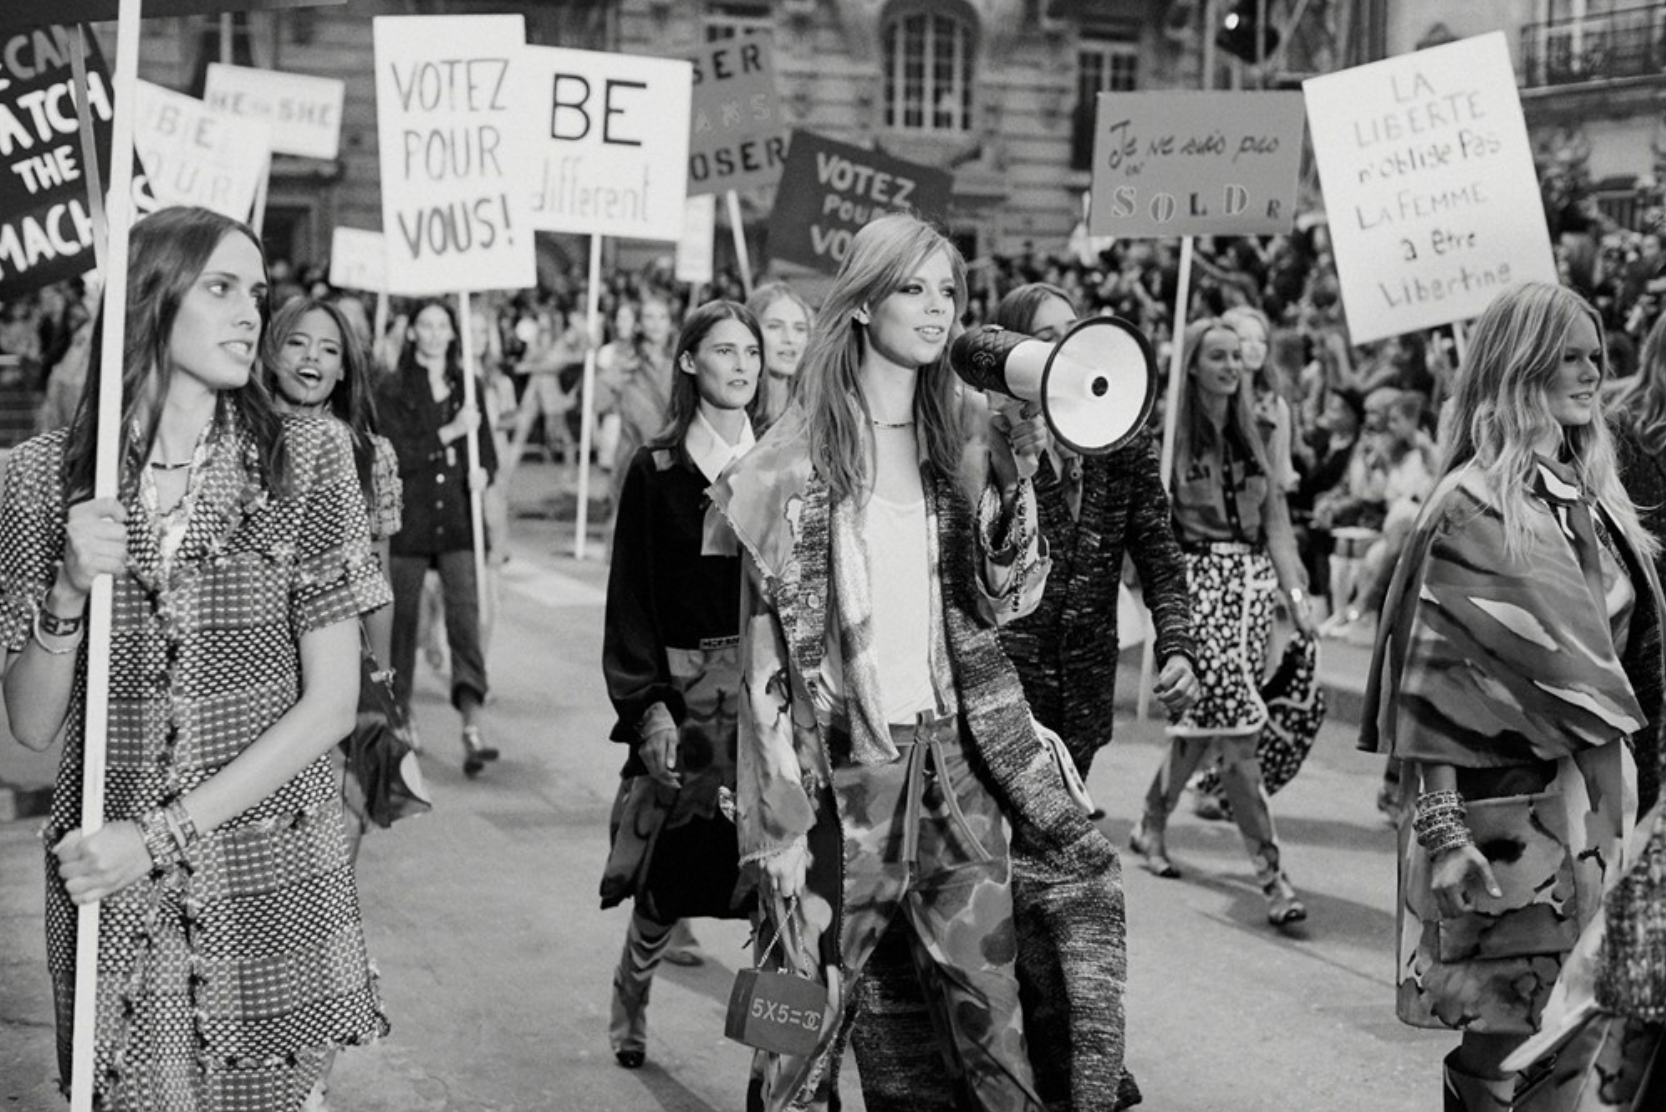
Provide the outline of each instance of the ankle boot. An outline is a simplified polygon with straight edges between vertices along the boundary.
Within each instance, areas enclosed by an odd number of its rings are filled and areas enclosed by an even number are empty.
[[[482,771],[486,763],[498,759],[499,753],[496,748],[484,745],[481,740],[478,726],[465,726],[462,731],[462,742],[465,752],[463,770],[466,776],[472,779]]]
[[[1131,832],[1129,842],[1131,849],[1142,857],[1145,868],[1158,877],[1171,879],[1181,877],[1181,872],[1168,857],[1166,851],[1164,824],[1148,815],[1142,818]]]
[[[1484,1079],[1465,1072],[1453,1064],[1459,1052],[1454,1050],[1443,1061],[1444,1112],[1509,1112],[1513,1105],[1516,1080],[1512,1077],[1501,1079]]]
[[[1251,860],[1256,872],[1256,879],[1267,901],[1267,919],[1272,925],[1281,926],[1305,920],[1308,912],[1279,863],[1280,856],[1275,845],[1263,845],[1261,852],[1252,852]]]

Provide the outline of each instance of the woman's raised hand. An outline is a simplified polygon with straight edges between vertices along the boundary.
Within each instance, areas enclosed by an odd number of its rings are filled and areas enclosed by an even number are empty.
[[[991,406],[989,422],[993,435],[989,437],[991,465],[1002,492],[1010,492],[1019,480],[1033,477],[1039,465],[1040,452],[1046,447],[1049,434],[1038,402],[1025,402],[1021,406],[1010,404],[998,408]]]
[[[80,502],[70,508],[67,516],[65,552],[60,577],[61,585],[82,596],[90,592],[95,578],[101,574],[119,575],[124,571],[127,557],[127,510],[115,498],[99,498]]]

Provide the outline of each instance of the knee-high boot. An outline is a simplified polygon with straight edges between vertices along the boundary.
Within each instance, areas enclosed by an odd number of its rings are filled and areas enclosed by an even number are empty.
[[[672,934],[672,926],[657,923],[633,911],[619,963],[613,977],[609,1037],[618,1064],[628,1069],[640,1068],[645,1059],[647,1019],[647,1008],[654,972],[662,959]]]
[[[1465,1072],[1454,1064],[1458,1051],[1452,1051],[1443,1062],[1444,1112],[1508,1112],[1512,1108],[1516,1081],[1514,1076],[1502,1079],[1481,1078]]]

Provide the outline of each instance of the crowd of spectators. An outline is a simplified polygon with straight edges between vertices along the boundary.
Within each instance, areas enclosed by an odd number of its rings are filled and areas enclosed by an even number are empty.
[[[1356,346],[1348,336],[1326,223],[1311,213],[1284,237],[1197,239],[1186,317],[1228,315],[1249,326],[1245,349],[1257,382],[1264,433],[1289,445],[1274,453],[1289,464],[1278,480],[1286,487],[1312,585],[1329,613],[1323,632],[1366,640],[1398,546],[1438,470],[1439,415],[1458,362],[1458,337],[1447,327]],[[743,282],[730,270],[699,289],[675,281],[668,258],[638,270],[609,272],[600,295],[600,335],[585,328],[585,276],[576,268],[556,273],[538,290],[476,297],[478,366],[492,396],[507,471],[533,442],[567,466],[576,462],[583,361],[590,347],[598,348],[598,426],[593,452],[598,467],[611,469],[620,432],[608,401],[621,395],[618,377],[653,354],[643,334],[643,303],[669,308],[672,329],[695,298],[744,298]],[[1027,243],[1018,254],[977,257],[971,265],[967,325],[981,324],[1004,293],[1025,282],[1047,282],[1063,288],[1092,314],[1111,313],[1136,323],[1151,339],[1165,368],[1179,285],[1179,248],[1173,241],[1129,240],[1106,244],[1077,239],[1050,252]],[[91,328],[89,281],[76,279],[0,306],[0,396],[6,399],[0,447],[68,419],[85,377]],[[1563,281],[1589,299],[1602,315],[1617,380],[1634,374],[1644,339],[1666,303],[1666,213],[1644,213],[1642,231],[1607,226],[1591,212],[1557,212],[1555,257]],[[296,292],[341,298],[370,337],[372,304],[328,288],[322,267],[292,268],[279,261],[272,266],[275,305]],[[408,329],[396,302],[373,346],[381,366],[393,366]]]

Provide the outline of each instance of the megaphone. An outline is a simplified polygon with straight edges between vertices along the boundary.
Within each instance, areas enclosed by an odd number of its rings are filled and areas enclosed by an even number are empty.
[[[1145,336],[1130,323],[1117,317],[1097,316],[1079,321],[1058,343],[1049,343],[991,325],[976,327],[956,339],[950,349],[950,365],[967,384],[1027,401],[1039,401],[1050,432],[1063,447],[1082,455],[1104,455],[1124,445],[1145,425],[1154,407],[1158,380],[1153,351]]]

